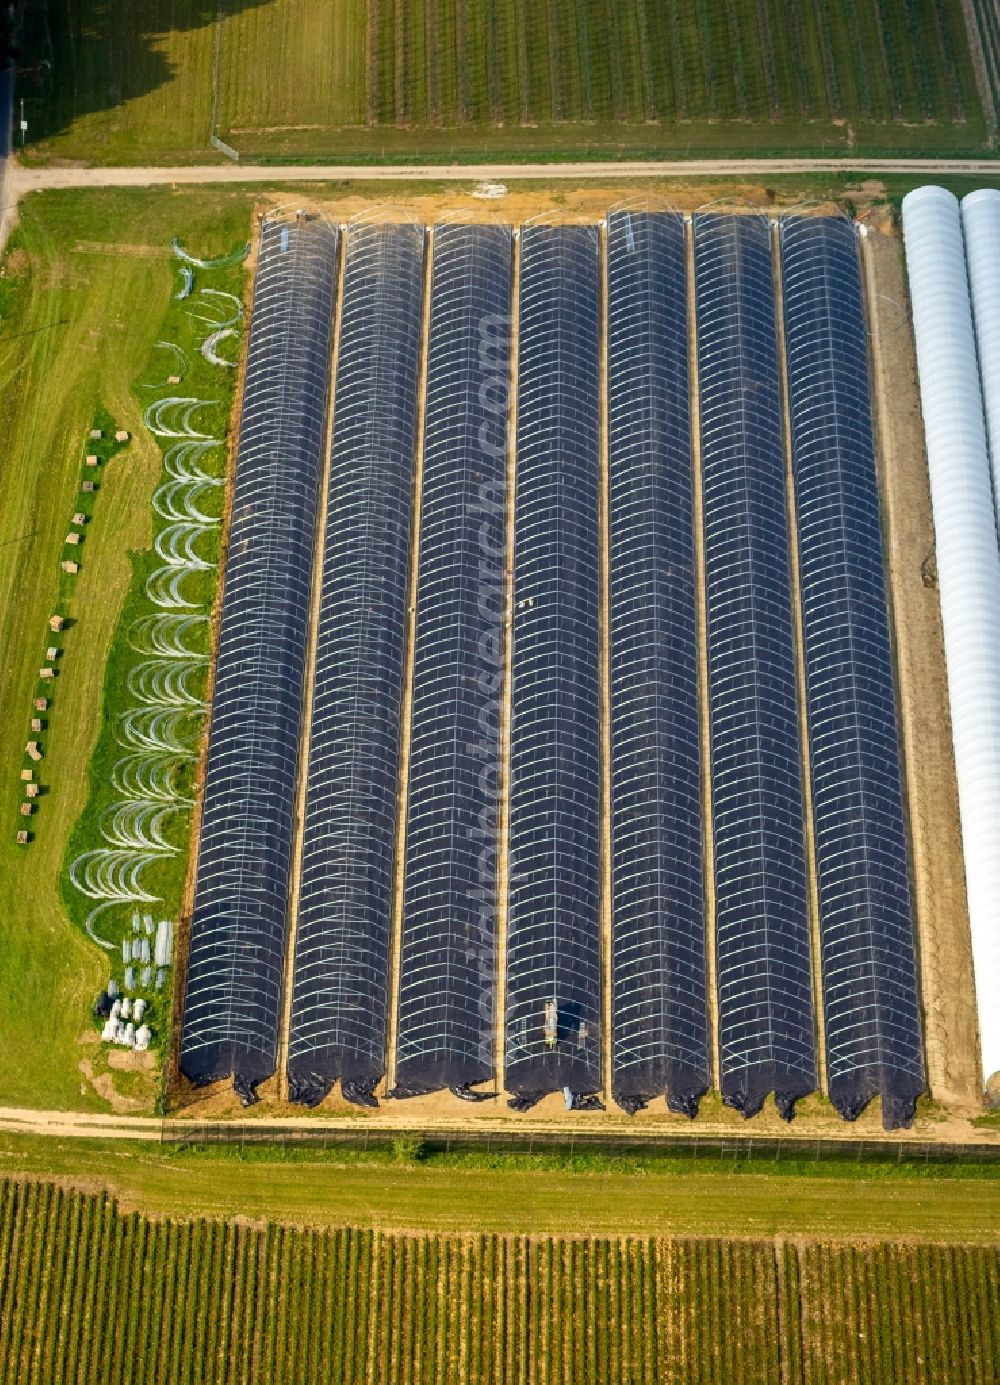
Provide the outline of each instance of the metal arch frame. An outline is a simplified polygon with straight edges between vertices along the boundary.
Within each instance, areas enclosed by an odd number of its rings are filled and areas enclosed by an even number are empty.
[[[599,909],[599,820],[598,565],[600,253],[597,226],[532,226],[522,229],[512,679],[508,916],[505,1031],[505,1086],[520,1095],[568,1087],[579,1093],[601,1087],[601,969]],[[555,1047],[545,1046],[546,1005],[555,1004]]]
[[[855,219],[844,207],[828,199],[804,198],[785,207],[775,219],[780,231],[781,223],[786,219],[803,218],[824,219],[832,221],[843,221],[854,230]],[[832,208],[829,212],[818,213],[817,209],[823,207]]]
[[[756,219],[769,227],[773,224],[774,219],[769,211],[750,198],[733,194],[723,194],[698,206],[692,215],[692,220],[703,217],[727,216]]]
[[[287,1065],[291,1099],[314,1105],[338,1079],[372,1085],[384,1071],[403,673],[403,635],[409,573],[410,529],[422,315],[424,231],[411,223],[377,223],[365,217],[348,226],[320,610]]]
[[[708,641],[712,798],[715,856],[717,982],[722,1096],[727,1103],[752,1115],[772,1089],[782,1114],[790,1118],[795,1098],[814,1089],[816,1081],[801,777],[783,438],[770,225],[769,219],[710,212],[694,216]]]
[[[661,194],[660,193],[637,193],[630,197],[622,199],[608,209],[606,220],[610,230],[610,221],[614,216],[627,213],[684,217],[685,213],[673,200]]]
[[[499,687],[482,686],[491,675],[481,647],[494,639],[499,668],[502,628],[502,570],[505,523],[509,340],[501,358],[489,360],[490,390],[503,390],[500,401],[485,398],[480,326],[484,318],[510,317],[514,241],[510,226],[453,222],[436,225],[432,261],[429,352],[426,388],[421,520],[395,1073],[399,1086],[409,1091],[461,1086],[488,1080],[494,1074],[494,1001],[497,894],[496,851],[489,834],[496,832],[500,754]],[[490,608],[482,565],[498,554],[501,607]],[[500,504],[487,509],[480,494],[483,485]],[[500,440],[488,449],[482,431],[492,428]],[[486,714],[490,697],[498,704],[495,725]]]
[[[282,225],[301,220],[312,223],[319,222],[325,225],[333,232],[339,234],[342,228],[339,222],[321,205],[310,198],[289,199],[278,202],[269,207],[262,217],[262,221]]]
[[[504,213],[502,208],[486,204],[474,207],[452,207],[435,214],[434,223],[435,236],[442,231],[455,226],[480,226],[488,228],[509,230],[513,239],[514,228],[510,220]]]
[[[693,450],[688,349],[687,245],[683,214],[613,209],[608,218],[609,321],[608,325],[612,847],[612,1093],[617,1097],[648,1097],[665,1092],[672,1108],[693,1114],[709,1083],[705,911],[701,817],[701,771],[694,557]]]
[[[327,225],[291,225],[266,218],[262,222],[230,527],[181,1041],[180,1071],[200,1084],[234,1073],[237,1088],[246,1100],[274,1068],[286,937],[294,791],[297,772],[314,531],[325,433],[329,357],[336,285],[338,232]]]
[[[604,219],[593,215],[595,214],[584,211],[568,212],[564,209],[551,208],[542,210],[521,222],[519,229],[522,233],[527,230],[544,229],[556,231],[566,229],[588,229],[597,235]]]
[[[395,228],[408,227],[421,242],[425,240],[427,227],[403,208],[390,202],[380,202],[369,205],[349,218],[344,228],[347,233],[368,228],[378,231],[391,227]]]
[[[838,1112],[852,1120],[878,1093],[887,1127],[910,1123],[924,1080],[907,846],[877,485],[863,299],[855,229],[849,220],[792,214],[780,220],[786,352],[795,482],[814,824],[820,912],[820,937],[829,1095]]]

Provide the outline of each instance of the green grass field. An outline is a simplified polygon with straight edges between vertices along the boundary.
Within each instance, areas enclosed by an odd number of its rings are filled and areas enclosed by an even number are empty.
[[[419,1155],[406,1140],[384,1151],[311,1150],[301,1147],[166,1146],[127,1139],[95,1141],[62,1137],[56,1130],[49,1138],[0,1132],[0,1174],[69,1180],[74,1186],[111,1192],[128,1208],[157,1216],[241,1216],[323,1227],[351,1225],[452,1234],[473,1228],[494,1234],[711,1235],[734,1237],[809,1236],[996,1244],[1000,1231],[1000,1184],[996,1168],[876,1165],[846,1167],[826,1163],[738,1162],[713,1157],[569,1158],[464,1153]]]
[[[104,1195],[71,1191],[49,1183],[1,1181],[0,1191],[0,1351],[9,1385],[102,1379],[119,1382],[370,1382],[386,1385],[601,1385],[723,1382],[727,1385],[959,1385],[992,1385],[1000,1364],[1000,1280],[996,1248],[955,1245],[832,1244],[821,1239],[737,1240],[607,1236],[592,1229],[578,1237],[492,1233],[402,1234],[349,1226],[335,1231],[193,1219],[178,1223],[124,1213]]]
[[[18,91],[27,101],[31,159],[73,157],[98,162],[158,162],[206,157],[212,128],[248,157],[349,159],[579,157],[602,154],[822,152],[972,152],[988,140],[961,0],[546,0],[266,0],[172,0],[167,17],[156,0],[51,0],[33,7],[26,33],[27,71]]]
[[[102,695],[111,643],[133,573],[132,554],[148,551],[153,535],[150,497],[161,470],[161,454],[143,427],[133,383],[142,379],[170,308],[177,273],[168,247],[173,234],[206,255],[228,249],[249,235],[251,202],[242,192],[47,194],[27,200],[0,282],[0,508],[0,766],[0,895],[3,899],[0,1007],[4,1060],[0,1067],[0,1103],[103,1108],[104,1103],[82,1077],[78,1064],[95,1056],[77,1041],[88,1028],[88,1005],[107,977],[107,960],[68,920],[62,896],[64,854],[73,828],[88,801],[88,762],[102,732]],[[60,605],[69,618],[45,723],[39,779],[44,787],[29,825],[35,839],[26,848],[15,843],[22,789],[18,776],[49,633],[47,618]],[[89,430],[100,407],[135,439],[103,468],[71,589],[59,567],[71,516],[81,505],[79,486]]]
[[[122,941],[135,941],[134,916],[179,919],[188,867],[198,756],[206,717],[211,643],[209,623],[216,591],[228,450],[226,444],[238,372],[203,358],[199,346],[220,322],[237,322],[219,344],[225,359],[238,361],[242,348],[243,263],[192,269],[192,291],[181,300],[175,295],[159,328],[159,338],[133,391],[142,408],[155,408],[165,400],[164,428],[182,428],[184,404],[173,406],[176,396],[199,401],[192,428],[219,441],[187,454],[171,435],[163,438],[164,468],[154,497],[153,548],[132,554],[132,579],[109,650],[104,679],[101,728],[90,763],[90,794],[67,845],[62,877],[64,903],[73,922],[108,945],[113,976],[123,983]],[[169,1035],[172,992],[169,972],[164,987],[156,989],[153,976],[137,989],[145,1001],[155,1049],[164,1051]],[[190,622],[178,644],[196,658],[163,659],[151,635],[166,622],[168,638],[178,619]],[[207,567],[188,568],[175,588],[176,560],[190,553]],[[164,754],[157,750],[157,720],[165,716],[164,742],[177,749]],[[234,228],[236,255],[246,244],[246,226]],[[179,292],[186,288],[178,261],[170,261]],[[173,794],[163,812],[163,771]],[[132,1097],[148,1096],[134,1074]],[[191,467],[202,480],[177,483]],[[144,769],[153,787],[153,803],[145,795]],[[118,774],[123,764],[136,768],[126,781]],[[120,902],[114,895],[124,890],[134,897]],[[115,1079],[119,1090],[127,1084],[124,1073]]]

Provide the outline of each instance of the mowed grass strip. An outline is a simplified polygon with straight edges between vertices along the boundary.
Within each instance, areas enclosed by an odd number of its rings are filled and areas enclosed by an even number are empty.
[[[8,1268],[0,1285],[0,1355],[9,1385],[95,1378],[78,1370],[85,1363],[109,1381],[151,1385],[188,1381],[266,1385],[379,1382],[389,1385],[568,1385],[677,1385],[724,1380],[729,1385],[895,1385],[904,1382],[992,1385],[1000,1366],[998,1264],[996,1247],[888,1244],[860,1246],[816,1240],[514,1235],[474,1232],[427,1235],[358,1228],[331,1230],[226,1223],[198,1218],[166,1223],[123,1212],[102,1196],[35,1183],[0,1183],[0,1214]]]
[[[1000,1181],[983,1169],[945,1170],[868,1165],[847,1170],[821,1162],[802,1165],[768,1162],[766,1171],[706,1155],[697,1159],[618,1159],[428,1154],[422,1158],[394,1151],[271,1149],[265,1146],[171,1148],[134,1141],[83,1141],[56,1134],[46,1139],[7,1132],[0,1136],[0,1176],[56,1177],[78,1185],[105,1187],[131,1208],[156,1215],[187,1216],[192,1208],[219,1217],[241,1216],[319,1226],[352,1225],[448,1233],[472,1228],[496,1234],[703,1235],[748,1237],[811,1236],[868,1240],[953,1241],[996,1244],[1000,1233]]]
[[[366,60],[367,0],[337,0],[303,5],[302,0],[222,0],[223,21],[220,31],[220,127],[236,133],[243,129],[311,125],[324,127],[362,125],[366,119]],[[380,26],[392,27],[396,21],[391,9],[388,15],[380,17]],[[419,61],[419,52],[414,45],[414,59]]]
[[[7,253],[0,288],[0,558],[0,856],[0,896],[3,900],[3,948],[0,957],[0,1031],[5,1055],[0,1070],[0,1103],[103,1110],[104,1104],[80,1073],[79,1060],[95,1056],[79,1039],[90,1031],[88,1007],[107,976],[107,960],[67,919],[60,896],[62,859],[72,828],[86,801],[88,764],[101,727],[103,686],[110,642],[132,575],[131,553],[147,550],[152,540],[150,497],[160,474],[160,452],[145,432],[132,385],[146,365],[175,288],[175,270],[169,255],[75,252],[79,241],[167,248],[174,234],[204,254],[220,253],[248,236],[251,204],[244,192],[137,190],[34,194],[21,205],[21,225]],[[63,539],[78,501],[81,466],[93,417],[101,404],[134,441],[102,469],[70,602],[58,677],[53,681],[39,777],[44,788],[30,826],[35,838],[26,848],[15,843],[21,787],[17,772],[27,737],[36,681],[62,576]]]
[[[156,550],[131,553],[132,580],[107,657],[101,707],[101,727],[89,767],[90,796],[71,835],[64,859],[63,900],[70,918],[83,930],[97,902],[73,885],[70,873],[74,863],[91,852],[107,849],[106,824],[122,806],[122,792],[114,783],[116,765],[124,756],[120,720],[141,704],[134,681],[137,670],[148,665],[149,654],[136,648],[133,633],[137,622],[162,614],[163,608],[148,596],[148,581],[164,564]],[[197,462],[200,469],[220,482],[226,477],[228,432],[237,374],[206,361],[199,348],[213,324],[204,316],[211,302],[200,294],[225,292],[241,303],[246,285],[242,263],[221,268],[195,271],[193,293],[183,301],[172,300],[159,329],[160,339],[177,348],[186,362],[179,385],[162,384],[168,372],[180,369],[175,358],[161,348],[152,353],[134,390],[141,408],[179,394],[199,401],[197,428],[220,442]],[[163,837],[174,849],[146,862],[141,872],[141,889],[156,901],[155,914],[178,919],[187,869],[192,812],[186,805],[176,805],[163,827]],[[194,550],[209,567],[186,575],[181,589],[190,615],[209,615],[212,611],[221,546],[221,526],[207,527],[199,534]],[[171,1009],[170,987],[157,991],[147,987],[144,996],[155,1049],[165,1050]],[[102,912],[96,932],[119,955],[123,938],[132,934],[132,904],[123,904]],[[175,765],[172,781],[177,794],[193,800],[196,790],[196,763],[187,761]],[[198,498],[198,512],[222,521],[225,489],[220,483]],[[208,684],[208,664],[191,671],[184,684],[189,695],[204,699]],[[187,742],[196,748],[204,725],[205,715],[194,710],[184,724]],[[186,646],[207,655],[210,651],[209,629],[201,627],[188,635]],[[175,526],[172,516],[157,516],[153,523],[153,546]],[[73,601],[67,590],[79,579],[65,576],[60,581],[60,610]],[[237,358],[243,333],[237,328],[237,341],[229,343],[228,359]],[[100,469],[104,475],[126,462],[125,455]],[[130,1073],[117,1077],[118,1090],[126,1094]],[[109,438],[115,426],[111,419],[100,419]],[[107,452],[110,446],[102,440],[94,448]],[[239,252],[245,242],[238,237],[233,248]],[[159,480],[170,480],[165,470]],[[237,238],[244,227],[235,226]],[[99,519],[99,506],[91,506]]]
[[[211,120],[214,33],[206,15],[216,15],[215,0],[174,0],[166,8],[160,0],[63,0],[58,4],[36,4],[25,7],[26,74],[17,91],[25,97],[32,138],[52,139],[58,149],[85,150],[82,156],[95,161],[174,161],[208,149]],[[49,62],[48,71],[34,65]]]

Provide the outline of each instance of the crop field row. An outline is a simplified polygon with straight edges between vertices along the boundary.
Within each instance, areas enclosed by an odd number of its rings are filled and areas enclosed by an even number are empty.
[[[882,121],[960,120],[977,102],[961,8],[944,0],[838,0],[802,4],[800,0],[681,0],[555,0],[533,5],[521,0],[348,0],[317,7],[317,26],[302,24],[302,5],[282,0],[263,9],[232,4],[224,35],[226,77],[221,122],[235,127],[299,122],[404,124],[517,123],[576,121],[835,119]],[[272,79],[265,88],[246,77],[265,54]]]
[[[850,1246],[753,1241],[401,1235],[348,1229],[322,1231],[208,1221],[155,1221],[136,1213],[122,1214],[111,1199],[42,1182],[0,1182],[0,1352],[7,1382],[242,1382],[379,1382],[385,1385],[498,1385],[516,1382],[652,1382],[847,1385],[851,1382],[990,1382],[1000,1368],[998,1259],[994,1249],[950,1246]]]
[[[972,0],[972,8],[978,33],[979,44],[982,52],[987,85],[992,102],[994,126],[1000,119],[1000,13],[992,0]]]
[[[962,4],[954,0],[630,0],[229,0],[173,0],[168,28],[154,0],[66,0],[66,4],[33,6],[26,23],[24,73],[17,93],[26,97],[30,139],[36,156],[73,155],[102,162],[189,159],[207,150],[213,128],[244,152],[278,156],[374,157],[382,155],[587,154],[600,149],[762,149],[756,124],[772,125],[768,149],[979,148],[986,133]],[[994,22],[990,5],[978,7],[987,50]]]

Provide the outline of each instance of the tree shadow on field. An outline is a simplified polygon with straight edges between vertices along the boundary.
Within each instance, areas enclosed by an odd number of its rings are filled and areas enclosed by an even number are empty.
[[[208,146],[213,104],[214,28],[220,12],[227,19],[243,10],[269,5],[271,0],[25,0],[15,23],[11,45],[18,70],[16,96],[25,101],[29,145],[66,132],[75,121],[92,114],[112,110],[175,82],[177,89],[164,95],[176,108],[165,112],[165,124],[191,128],[204,113],[204,145]],[[167,40],[172,40],[173,53],[166,52]],[[142,141],[143,131],[136,130],[137,141]]]

